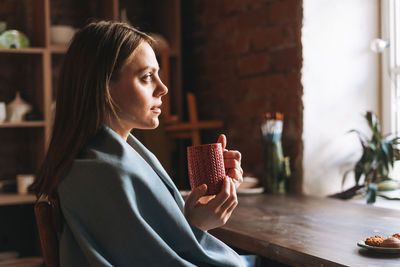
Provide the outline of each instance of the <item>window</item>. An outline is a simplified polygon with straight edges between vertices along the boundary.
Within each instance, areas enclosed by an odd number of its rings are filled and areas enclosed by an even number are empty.
[[[396,135],[400,135],[400,0],[381,0],[381,12],[382,34],[383,44],[381,47],[383,51],[382,58],[382,110],[382,127],[383,133],[395,133]],[[396,161],[393,168],[390,172],[390,177],[400,181],[400,161]]]
[[[382,0],[381,5],[382,38],[382,39],[387,41],[387,48],[383,50],[382,63],[382,124],[384,133],[395,133],[400,134],[400,0]]]

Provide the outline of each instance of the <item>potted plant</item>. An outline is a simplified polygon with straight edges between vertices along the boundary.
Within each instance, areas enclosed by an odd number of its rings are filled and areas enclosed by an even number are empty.
[[[358,135],[362,148],[362,154],[360,159],[356,163],[353,169],[345,172],[342,183],[343,185],[349,172],[354,172],[355,184],[352,188],[331,196],[333,197],[344,199],[348,199],[359,193],[366,193],[367,203],[371,203],[375,202],[375,197],[379,188],[385,188],[393,179],[389,177],[389,172],[392,167],[393,169],[394,161],[400,159],[400,152],[397,146],[400,142],[400,138],[394,135],[382,136],[379,120],[373,112],[369,111],[365,113],[365,118],[371,131],[371,137],[367,138],[364,134],[357,130],[350,130]]]

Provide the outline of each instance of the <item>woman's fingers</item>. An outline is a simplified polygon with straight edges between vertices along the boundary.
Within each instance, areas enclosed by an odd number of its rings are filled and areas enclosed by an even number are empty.
[[[215,198],[215,195],[208,195],[201,197],[198,201],[198,203],[203,204],[207,204],[211,199]]]
[[[224,151],[226,147],[227,139],[226,141],[226,136],[224,134],[220,134],[219,138],[218,139],[217,143],[221,143],[222,149]]]
[[[242,156],[240,152],[235,150],[225,150],[223,153],[224,159],[236,159],[240,164]]]
[[[226,171],[226,175],[231,176],[229,177],[234,178],[234,176],[243,176],[243,170],[240,165],[240,163],[236,160],[230,159],[228,159],[224,161]],[[240,178],[236,179],[238,180],[242,179]],[[235,170],[237,171],[234,171]]]
[[[226,210],[228,216],[230,217],[231,214],[238,204],[237,195],[235,186],[232,186],[232,192],[231,194],[235,196],[235,200],[233,201],[231,205],[227,210],[227,212]]]
[[[224,225],[227,221],[238,202],[235,188],[234,181],[228,177],[225,177],[221,191],[212,199],[203,204],[200,202],[206,192],[207,188],[205,185],[195,188],[187,198],[184,209],[184,214],[189,223],[190,224],[206,231]]]
[[[231,215],[234,210],[238,204],[237,198],[236,201],[231,202],[231,205],[226,209],[224,214],[221,216],[224,218],[223,221],[224,224],[227,222]]]
[[[209,203],[212,208],[216,210],[217,210],[227,201],[230,196],[230,191],[231,191],[230,187],[231,185],[228,177],[225,177],[222,185],[221,190]]]
[[[192,190],[192,191],[188,196],[185,202],[185,205],[187,205],[191,207],[194,207],[202,197],[206,194],[207,190],[207,186],[208,185],[204,184],[202,185],[201,185]]]
[[[243,178],[242,171],[235,168],[233,169],[229,169],[227,173],[227,177],[228,176],[234,180],[234,182],[241,184],[243,182]]]
[[[220,212],[223,214],[227,214],[229,209],[234,205],[235,207],[237,204],[237,199],[235,186],[234,182],[230,179],[229,178],[230,188],[229,198],[222,204],[220,208]]]
[[[236,168],[240,170],[241,170],[241,166],[239,161],[235,159],[224,159],[224,165],[226,169]]]
[[[232,178],[236,184],[236,188],[237,187],[243,182],[243,170],[240,163],[241,161],[241,153],[238,151],[231,150],[229,151],[224,151],[224,163],[226,171],[226,175]]]

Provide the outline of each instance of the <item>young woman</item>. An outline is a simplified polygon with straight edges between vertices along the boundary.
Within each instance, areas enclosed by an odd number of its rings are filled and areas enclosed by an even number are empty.
[[[185,204],[176,187],[154,155],[149,151],[130,133],[132,129],[153,129],[158,126],[163,96],[169,91],[159,78],[159,67],[152,46],[152,39],[147,35],[123,23],[101,21],[88,25],[76,33],[67,53],[61,70],[57,95],[57,107],[51,142],[44,162],[33,187],[38,196],[59,202],[64,220],[63,229],[60,239],[60,266],[245,266],[241,257],[224,244],[205,231],[225,224],[237,204],[235,185],[242,183],[242,172],[239,152],[224,150],[224,160],[228,172],[222,190],[213,198],[203,198],[208,186],[203,185],[191,191]],[[222,135],[219,139],[225,149],[226,139]]]

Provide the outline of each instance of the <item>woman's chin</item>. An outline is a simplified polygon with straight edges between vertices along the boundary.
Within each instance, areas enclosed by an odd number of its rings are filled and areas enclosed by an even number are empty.
[[[147,130],[156,129],[159,125],[160,123],[158,118],[159,117],[155,118],[154,117],[147,120],[140,120],[142,121],[135,120],[131,118],[123,120],[123,124],[127,125],[128,126],[132,129],[136,129]]]
[[[155,129],[159,126],[159,122],[158,117],[157,119],[153,119],[150,124],[145,126],[141,129],[149,129],[147,130]]]

